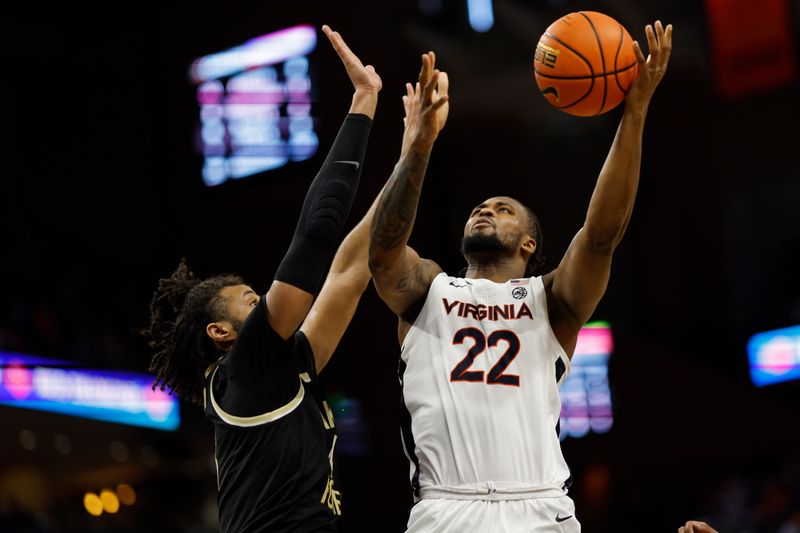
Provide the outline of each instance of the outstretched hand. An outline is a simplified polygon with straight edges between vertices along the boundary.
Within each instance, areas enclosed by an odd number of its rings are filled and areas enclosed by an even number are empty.
[[[344,64],[347,73],[356,91],[379,92],[382,87],[382,82],[374,67],[371,65],[364,66],[360,59],[352,52],[338,32],[334,31],[327,25],[323,25],[322,29]]]
[[[684,526],[679,527],[678,533],[719,533],[710,526],[704,522],[696,521],[688,521]]]
[[[667,25],[665,29],[660,21],[655,21],[655,31],[652,25],[647,25],[645,31],[648,43],[649,54],[646,60],[638,42],[634,41],[633,45],[638,64],[638,77],[633,83],[626,97],[626,106],[642,106],[646,108],[657,86],[665,74],[672,49],[672,25]]]
[[[445,125],[449,111],[449,80],[446,73],[435,69],[435,55],[433,51],[422,55],[422,65],[418,81],[414,87],[410,83],[406,84],[406,94],[403,98],[405,114],[404,122],[405,128],[403,137],[401,154],[405,152],[413,143],[420,142],[427,146],[432,145]]]

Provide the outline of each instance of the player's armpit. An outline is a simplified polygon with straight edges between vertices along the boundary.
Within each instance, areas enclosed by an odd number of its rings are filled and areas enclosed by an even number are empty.
[[[584,229],[581,229],[574,238],[558,267],[543,278],[548,301],[548,312],[552,329],[561,344],[571,356],[579,330],[591,317],[597,305],[605,292],[609,279],[613,248],[609,247],[594,246],[588,239]]]
[[[271,328],[282,338],[286,340],[296,332],[308,313],[315,297],[310,293],[292,285],[281,281],[274,281],[266,294],[267,312],[267,319]]]
[[[397,332],[399,345],[402,347],[404,343],[405,338],[413,325],[413,324],[398,316],[398,325]]]
[[[425,297],[434,278],[444,270],[432,260],[420,258],[417,252],[407,245],[404,252],[398,260],[388,266],[376,268],[371,264],[371,271],[378,294],[394,313],[408,320],[407,313],[419,302]]]

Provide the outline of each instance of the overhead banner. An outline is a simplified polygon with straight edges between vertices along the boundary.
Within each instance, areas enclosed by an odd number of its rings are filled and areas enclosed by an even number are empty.
[[[289,163],[307,160],[316,153],[318,142],[312,115],[312,88],[308,55],[315,49],[317,40],[315,27],[308,25],[298,25],[252,39],[236,47],[199,58],[190,67],[190,78],[197,86],[197,97],[200,113],[197,135],[198,150],[205,158],[202,174],[206,186],[216,186],[230,179],[238,179],[281,167]]]
[[[792,19],[788,0],[705,0],[715,80],[718,92],[725,98],[732,99],[788,85],[797,81],[797,67],[795,45],[791,30]]]

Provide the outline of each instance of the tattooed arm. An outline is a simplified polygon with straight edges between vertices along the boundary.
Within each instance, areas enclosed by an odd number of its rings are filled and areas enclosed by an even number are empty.
[[[407,243],[413,227],[425,173],[434,142],[446,121],[448,110],[448,79],[446,73],[434,69],[435,55],[430,52],[422,56],[422,67],[416,87],[407,84],[407,94],[403,99],[406,115],[401,155],[380,199],[371,225],[369,255],[369,266],[379,295],[395,313],[411,322],[414,305],[424,298],[433,279],[442,269],[432,261],[422,259]]]

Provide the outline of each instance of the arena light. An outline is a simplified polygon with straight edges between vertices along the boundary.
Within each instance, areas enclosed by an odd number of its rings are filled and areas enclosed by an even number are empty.
[[[493,26],[494,22],[493,9],[492,0],[468,0],[467,2],[469,23],[474,30],[478,32],[486,32]]]
[[[316,31],[311,25],[299,25],[251,39],[241,45],[222,52],[211,54],[194,61],[191,67],[191,77],[196,83],[224,77],[256,67],[260,67],[279,63],[296,56],[306,55],[312,51],[316,44]]]
[[[613,424],[612,408],[608,377],[608,360],[613,349],[613,342],[610,325],[606,322],[593,322],[587,324],[580,330],[576,347],[571,363],[571,370],[560,390],[562,406],[560,421],[560,440],[570,437],[578,438],[586,436],[589,432],[602,433],[609,431]]]
[[[0,351],[0,405],[52,412],[93,419],[163,430],[176,430],[180,423],[179,404],[176,398],[161,390],[152,390],[153,376],[139,373],[81,368],[73,363],[38,357]]]
[[[129,485],[125,483],[117,484],[116,493],[120,502],[125,505],[130,506],[134,504],[136,500],[136,493],[134,489]]]
[[[776,383],[800,379],[800,326],[794,326],[755,334],[749,339],[747,347],[751,379],[754,384],[759,387]]]
[[[103,511],[103,504],[101,498],[94,493],[88,491],[84,496],[83,503],[85,508],[87,512],[93,516],[98,516],[102,515]]]
[[[100,494],[100,498],[103,508],[106,513],[113,514],[118,512],[120,506],[120,502],[118,497],[116,493],[108,489],[103,489]]]

